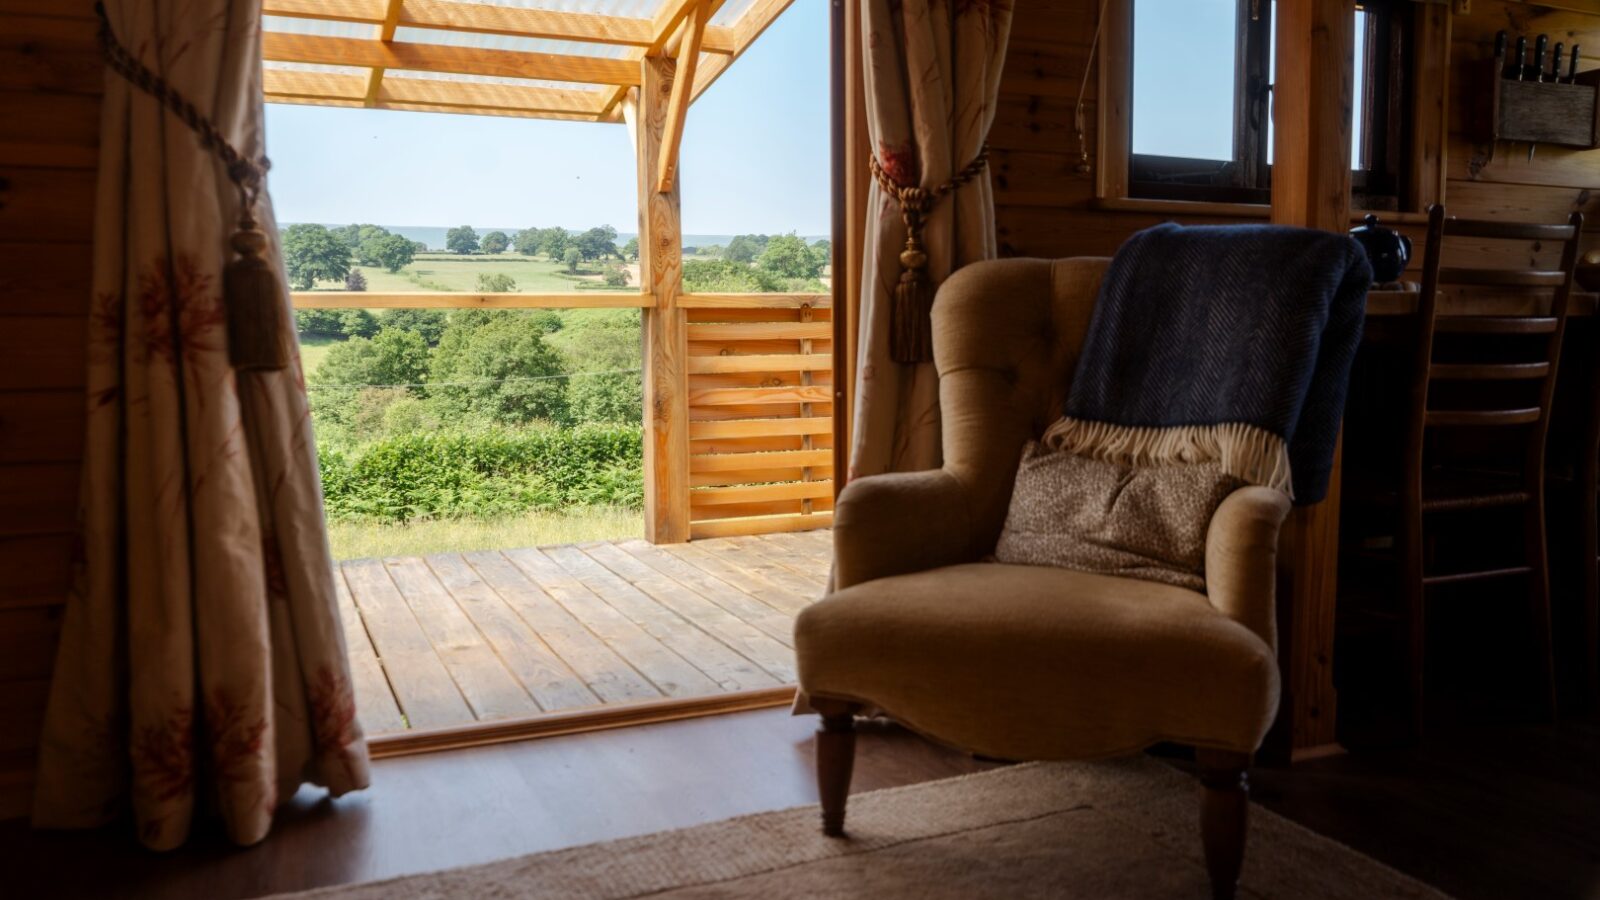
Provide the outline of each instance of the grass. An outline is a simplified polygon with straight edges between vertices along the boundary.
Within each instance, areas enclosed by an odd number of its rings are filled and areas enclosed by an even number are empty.
[[[299,334],[302,364],[305,374],[308,378],[320,365],[334,345],[343,342],[339,339],[321,335],[311,335]]]
[[[328,529],[335,560],[533,547],[643,537],[643,519],[641,511],[611,507],[583,507],[554,513],[537,513],[512,518],[435,520],[401,525],[363,522],[329,522]]]
[[[505,274],[514,279],[520,292],[539,293],[608,289],[599,277],[600,265],[590,262],[579,276],[566,272],[564,264],[537,257],[527,257],[511,254],[461,256],[441,253],[418,254],[413,262],[395,274],[378,267],[354,266],[366,278],[368,291],[385,293],[433,290],[472,292],[476,290],[479,274]],[[343,283],[323,282],[316,285],[316,290],[343,290]],[[637,291],[637,284],[621,289]]]

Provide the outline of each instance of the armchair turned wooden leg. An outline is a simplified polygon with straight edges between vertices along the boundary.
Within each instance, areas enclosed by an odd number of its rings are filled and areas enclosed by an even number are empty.
[[[846,807],[852,774],[855,748],[855,726],[854,721],[857,705],[845,702],[811,698],[811,706],[821,715],[821,723],[816,736],[816,768],[823,823],[823,834],[832,837],[843,836]]]
[[[1196,754],[1202,787],[1201,806],[1201,829],[1205,860],[1215,900],[1234,900],[1245,851],[1248,810],[1248,770],[1251,760],[1250,754],[1197,748]]]

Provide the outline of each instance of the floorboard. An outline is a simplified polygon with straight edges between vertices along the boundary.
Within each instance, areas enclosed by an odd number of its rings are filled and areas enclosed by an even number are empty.
[[[473,720],[472,711],[381,561],[367,560],[343,564],[343,571],[353,598],[369,633],[399,707],[410,728],[445,727]]]
[[[812,762],[813,717],[793,717],[779,709],[729,715],[375,762],[373,787],[334,801],[307,787],[282,805],[273,835],[248,851],[229,847],[213,825],[203,825],[187,847],[158,855],[138,848],[127,825],[76,834],[31,832],[22,821],[0,825],[0,870],[6,871],[6,896],[148,900],[226,900],[404,875],[634,835],[815,802]],[[1337,757],[1253,773],[1254,798],[1264,806],[1466,900],[1536,897],[1546,900],[1593,898],[1600,883],[1600,786],[1594,762],[1600,754],[1600,726],[1590,719],[1549,727],[1512,727],[1447,735],[1418,748]],[[867,723],[860,731],[853,792],[917,783],[994,767],[891,726]]]

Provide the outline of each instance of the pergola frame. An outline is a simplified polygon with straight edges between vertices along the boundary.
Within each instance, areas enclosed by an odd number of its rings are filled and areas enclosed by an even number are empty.
[[[831,523],[833,451],[819,442],[834,432],[833,414],[817,408],[832,401],[833,352],[820,345],[832,326],[818,317],[831,308],[830,296],[807,294],[684,294],[678,156],[689,106],[793,1],[757,0],[730,26],[710,26],[724,0],[662,0],[652,20],[436,0],[264,0],[266,15],[378,26],[372,39],[269,30],[263,35],[265,99],[269,102],[625,123],[634,146],[639,205],[640,292],[537,294],[307,292],[294,294],[296,307],[474,307],[479,308],[634,307],[642,311],[645,536],[652,543],[822,527]],[[623,46],[621,55],[595,56],[395,40],[400,27]],[[385,76],[406,71],[532,80],[534,84]],[[329,70],[272,67],[271,62],[337,67]]]

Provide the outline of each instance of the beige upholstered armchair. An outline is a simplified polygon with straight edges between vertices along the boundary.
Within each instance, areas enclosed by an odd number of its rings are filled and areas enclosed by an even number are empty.
[[[1205,564],[1206,594],[1157,583],[1050,568],[987,563],[1003,526],[1022,449],[1058,417],[1107,263],[1105,259],[987,261],[962,269],[942,285],[932,315],[943,419],[943,469],[861,478],[842,491],[835,514],[835,590],[798,617],[795,637],[803,702],[822,715],[817,762],[825,832],[841,835],[854,749],[853,716],[875,708],[932,739],[979,754],[1011,760],[1090,759],[1130,754],[1163,740],[1195,746],[1202,775],[1202,836],[1215,895],[1233,897],[1243,853],[1247,801],[1246,771],[1276,713],[1279,695],[1274,608],[1275,558],[1279,528],[1290,506],[1284,494],[1261,486],[1237,490],[1220,505],[1209,525]]]

